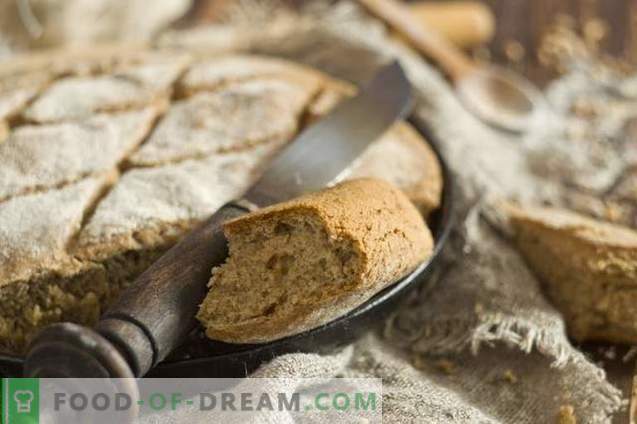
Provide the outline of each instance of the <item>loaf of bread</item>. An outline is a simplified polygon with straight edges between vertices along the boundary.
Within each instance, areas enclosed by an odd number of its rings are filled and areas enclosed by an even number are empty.
[[[361,304],[375,293],[412,271],[431,254],[433,247],[432,237],[421,215],[405,195],[389,184],[375,179],[355,179],[325,190],[258,211],[224,224],[224,231],[229,243],[229,258],[225,264],[213,270],[209,292],[199,310],[198,317],[210,338],[233,343],[265,342],[301,332],[325,323]]]
[[[108,47],[76,52],[56,52],[4,61],[0,66],[0,352],[21,352],[37,330],[50,323],[66,320],[90,325],[139,274],[186,233],[228,201],[241,196],[266,166],[271,157],[314,119],[328,112],[340,99],[353,93],[351,87],[312,69],[283,60],[243,55],[196,57],[170,51]],[[442,180],[428,179],[428,172],[440,172],[439,165],[426,143],[404,123],[399,123],[371,146],[388,164],[395,151],[415,163],[406,176],[401,168],[364,165],[378,156],[362,157],[360,166],[375,169],[369,173],[394,183],[417,203],[440,190]]]
[[[402,189],[422,213],[426,217],[440,206],[443,186],[443,178],[441,166],[435,154],[429,145],[423,142],[422,136],[410,125],[404,122],[399,122],[384,136],[368,148],[347,172],[347,178],[373,177],[383,179]],[[339,81],[329,81],[329,90],[325,90],[313,101],[308,110],[308,117],[311,122],[319,118],[344,98],[353,95],[356,91],[354,87]]]
[[[408,124],[402,122],[395,125],[392,136],[385,136],[368,148],[350,170],[349,178],[370,177],[380,178],[401,188],[418,208],[423,215],[427,217],[440,206],[443,184],[443,178],[441,168],[436,156],[428,144],[422,142],[422,138],[416,130]]]
[[[538,207],[518,207],[507,204],[506,209],[516,236],[517,245],[529,264],[545,285],[547,294],[566,319],[569,333],[577,341],[591,340],[630,343],[637,343],[637,232],[627,228],[591,219],[566,210]]]

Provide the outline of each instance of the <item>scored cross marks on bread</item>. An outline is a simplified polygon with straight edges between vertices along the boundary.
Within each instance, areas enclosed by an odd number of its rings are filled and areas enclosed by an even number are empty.
[[[153,165],[206,156],[215,153],[240,150],[263,143],[290,140],[297,130],[300,117],[314,91],[286,81],[271,79],[258,79],[223,87],[216,91],[200,93],[186,100],[176,102],[145,144],[129,160],[134,165]]]
[[[92,76],[68,76],[54,82],[23,112],[23,117],[29,121],[41,123],[87,118],[96,113],[128,110],[153,105],[163,105],[170,97],[172,84],[186,65],[184,58],[177,57],[175,61],[168,61],[145,65],[136,65],[111,74]]]
[[[203,91],[209,91],[218,89],[224,85],[253,80],[268,79],[276,79],[293,82],[298,86],[303,86],[310,91],[317,91],[321,85],[338,83],[336,81],[326,80],[322,74],[309,68],[303,68],[296,66],[291,66],[289,61],[272,58],[267,58],[256,56],[234,55],[228,55],[196,63],[188,69],[178,84],[178,88],[182,95],[191,95]]]
[[[141,143],[157,115],[157,110],[151,107],[142,110],[106,115],[95,115],[81,122],[66,122],[42,125],[26,125],[15,129],[0,147],[0,156],[2,163],[0,170],[0,200],[34,191],[42,191],[77,181],[88,176],[112,171],[116,165]]]
[[[12,104],[0,122],[10,122],[8,134],[0,146],[0,315],[0,351],[21,352],[37,330],[50,323],[67,320],[90,325],[130,282],[188,231],[228,201],[241,195],[258,177],[273,155],[306,125],[329,111],[339,100],[355,92],[351,87],[311,69],[285,61],[251,56],[222,56],[188,64],[184,56],[162,51],[92,53],[84,59],[76,54],[65,60],[64,53],[28,61],[29,66],[4,64],[0,68],[0,104]],[[383,177],[405,191],[424,213],[436,207],[442,185],[440,167],[430,149],[406,123],[399,123],[362,156],[353,175]],[[33,75],[44,74],[28,93],[17,96],[2,83],[15,80],[16,75]],[[370,164],[382,156],[388,167]],[[408,177],[399,168],[410,169]]]
[[[34,73],[12,78],[4,84],[0,81],[0,121],[7,120],[14,118],[16,114],[20,112],[30,100],[34,98],[43,87],[51,80],[51,76],[45,73]]]

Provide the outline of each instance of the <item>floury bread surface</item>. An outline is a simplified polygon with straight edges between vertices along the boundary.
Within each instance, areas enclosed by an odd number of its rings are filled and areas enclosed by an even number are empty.
[[[225,224],[224,232],[229,242],[229,257],[226,263],[213,271],[209,292],[200,308],[198,317],[210,338],[235,343],[265,342],[304,331],[327,322],[361,304],[375,293],[413,270],[432,253],[433,240],[422,216],[404,193],[385,182],[374,179],[355,179],[325,190],[258,211]]]
[[[532,268],[545,284],[546,292],[565,317],[570,335],[578,341],[591,340],[630,343],[637,343],[637,232],[624,227],[605,223],[565,210],[540,207],[521,207],[506,205],[512,225],[515,232],[517,245]]]
[[[231,199],[239,197],[253,183],[273,155],[307,125],[329,111],[342,97],[353,94],[352,88],[311,69],[283,60],[254,56],[232,55],[194,58],[182,53],[137,48],[97,47],[85,52],[56,52],[5,61],[0,66],[0,352],[21,352],[34,334],[46,324],[65,320],[91,325],[125,287],[184,234]],[[385,159],[401,151],[400,161],[410,160],[416,170],[441,171],[428,146],[404,123],[399,123],[366,152],[355,175],[382,177],[403,189],[418,204],[440,190],[442,180],[428,179],[425,171],[403,175],[394,165],[384,168],[372,165],[379,151],[386,151]]]

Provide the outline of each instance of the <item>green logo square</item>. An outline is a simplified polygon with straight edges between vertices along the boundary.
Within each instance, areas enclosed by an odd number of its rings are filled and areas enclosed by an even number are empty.
[[[0,420],[2,424],[35,424],[39,423],[39,379],[35,378],[2,378],[2,407]]]

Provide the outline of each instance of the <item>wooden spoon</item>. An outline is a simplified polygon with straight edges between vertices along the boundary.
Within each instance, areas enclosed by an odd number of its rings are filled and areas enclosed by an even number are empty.
[[[479,65],[466,56],[461,50],[434,31],[426,29],[410,11],[408,7],[395,0],[359,0],[371,13],[388,24],[393,29],[409,41],[415,48],[442,68],[454,85],[460,99],[469,111],[488,124],[513,132],[523,132],[527,130],[543,102],[543,98],[540,92],[532,83],[521,76],[503,67]]]
[[[479,46],[488,42],[493,38],[495,31],[495,18],[490,8],[484,4],[477,1],[455,1],[435,2],[423,1],[409,2],[408,6],[411,13],[420,23],[420,25],[434,30],[455,45],[464,49]]]

